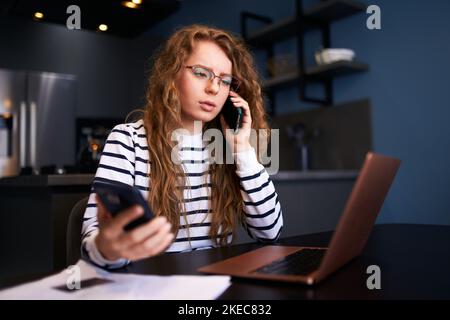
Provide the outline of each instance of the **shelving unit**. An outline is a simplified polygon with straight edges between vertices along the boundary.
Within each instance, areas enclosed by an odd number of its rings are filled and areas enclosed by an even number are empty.
[[[341,61],[325,65],[306,66],[304,51],[304,33],[310,30],[317,29],[321,31],[323,48],[331,48],[330,29],[330,23],[366,11],[366,5],[352,0],[323,0],[319,3],[304,10],[302,0],[296,0],[296,15],[276,22],[267,17],[247,12],[241,13],[241,24],[242,34],[247,43],[256,49],[263,49],[267,50],[269,60],[274,57],[274,43],[296,36],[298,49],[297,53],[298,69],[291,73],[264,80],[264,86],[272,102],[271,114],[275,116],[275,102],[273,98],[274,91],[298,85],[300,99],[305,102],[312,102],[327,106],[333,105],[332,88],[332,79],[339,76],[365,71],[369,69],[369,65],[355,61]],[[325,99],[317,99],[306,96],[306,86],[311,83],[322,83],[325,88]],[[250,18],[268,24],[264,28],[249,33],[247,29],[247,23]]]

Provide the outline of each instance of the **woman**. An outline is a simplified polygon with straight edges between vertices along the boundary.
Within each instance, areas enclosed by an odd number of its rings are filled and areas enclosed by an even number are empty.
[[[201,25],[193,25],[182,28],[174,33],[156,55],[148,86],[144,119],[133,123],[118,125],[113,129],[106,142],[95,178],[100,181],[116,181],[136,186],[148,200],[149,205],[157,218],[128,232],[122,228],[142,213],[142,208],[132,207],[113,218],[92,193],[84,217],[82,233],[82,254],[98,265],[110,268],[120,267],[131,261],[153,256],[163,251],[176,252],[206,248],[230,243],[238,225],[242,224],[253,238],[262,241],[274,241],[279,237],[283,223],[280,204],[273,184],[250,142],[250,129],[268,130],[259,79],[250,54],[241,41],[225,31]],[[244,111],[242,127],[236,135],[225,135],[221,142],[233,147],[234,164],[211,163],[211,158],[202,135],[207,129],[229,129],[220,112],[229,96],[235,107],[241,107]],[[174,163],[171,155],[176,145],[179,149],[179,163]],[[178,139],[178,146],[171,136],[180,128],[184,129],[184,134],[175,134]]]

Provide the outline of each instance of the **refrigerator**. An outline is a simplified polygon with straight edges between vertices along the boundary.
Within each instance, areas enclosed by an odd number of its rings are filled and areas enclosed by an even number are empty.
[[[22,173],[33,174],[40,174],[43,168],[51,166],[61,168],[75,165],[75,117],[76,95],[76,77],[72,75],[42,72],[19,71],[0,69],[0,177],[15,176]]]

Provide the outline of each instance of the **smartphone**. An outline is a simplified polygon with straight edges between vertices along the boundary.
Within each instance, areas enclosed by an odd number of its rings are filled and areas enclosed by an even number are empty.
[[[228,125],[233,131],[234,134],[237,134],[242,125],[243,116],[244,112],[242,107],[235,107],[233,103],[230,98],[231,97],[228,97],[220,113],[224,115],[224,117],[225,121]]]
[[[128,231],[151,220],[154,216],[147,202],[137,188],[129,185],[117,182],[118,183],[111,183],[95,181],[93,184],[94,191],[98,196],[108,211],[114,216],[118,214],[122,211],[134,205],[140,205],[144,210],[144,214],[124,227],[124,230]]]

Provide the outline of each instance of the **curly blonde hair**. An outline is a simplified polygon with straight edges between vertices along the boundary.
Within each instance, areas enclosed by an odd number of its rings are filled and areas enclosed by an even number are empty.
[[[175,146],[175,142],[171,140],[171,135],[174,130],[182,127],[181,118],[181,108],[178,91],[175,82],[176,76],[192,52],[197,41],[209,41],[214,43],[222,49],[232,63],[232,73],[240,82],[238,92],[249,104],[252,117],[252,129],[265,130],[267,138],[269,129],[260,82],[260,78],[255,68],[253,57],[242,40],[226,31],[203,25],[196,24],[180,28],[159,48],[154,56],[153,64],[148,81],[144,119],[150,156],[150,173],[151,180],[148,201],[155,214],[167,217],[173,227],[173,231],[176,235],[180,226],[180,215],[183,215],[186,222],[186,211],[183,204],[183,187],[186,181],[186,177],[182,166],[174,164],[171,160],[171,151]],[[240,194],[240,183],[236,173],[236,164],[210,164],[211,182],[211,210],[212,214],[210,236],[218,246],[227,243],[227,235],[233,234],[233,240],[238,224],[245,223],[243,207],[243,200]],[[204,125],[203,130],[214,128],[221,130],[219,116]],[[259,157],[265,150],[259,150]],[[223,138],[224,149],[226,141]]]

